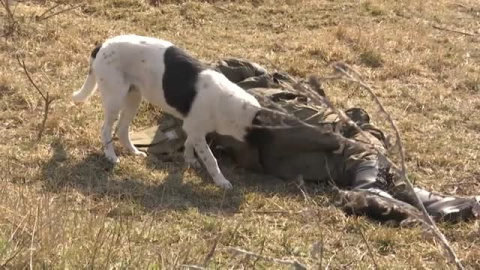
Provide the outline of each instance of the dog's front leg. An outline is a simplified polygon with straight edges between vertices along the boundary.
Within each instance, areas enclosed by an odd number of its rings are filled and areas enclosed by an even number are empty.
[[[197,159],[195,158],[194,151],[194,146],[192,141],[188,138],[186,139],[184,146],[184,159],[186,163],[190,166],[194,168],[200,168],[201,166]]]
[[[205,138],[203,136],[202,138],[188,139],[189,143],[191,143],[195,149],[199,157],[202,161],[211,177],[213,178],[215,184],[220,187],[226,189],[231,189],[232,185],[223,175],[218,165],[217,161],[207,143]],[[193,157],[193,152],[192,155]]]

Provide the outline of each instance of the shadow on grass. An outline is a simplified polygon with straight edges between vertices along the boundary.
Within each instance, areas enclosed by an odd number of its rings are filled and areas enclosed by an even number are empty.
[[[158,182],[153,182],[148,179],[141,179],[146,176],[137,176],[122,172],[122,166],[115,166],[104,158],[103,154],[95,153],[88,156],[79,163],[70,163],[61,141],[57,140],[52,143],[54,154],[43,167],[44,187],[51,192],[61,192],[67,189],[73,189],[86,196],[96,199],[110,199],[120,202],[132,203],[144,211],[174,210],[181,211],[194,208],[201,212],[207,212],[225,215],[237,213],[244,201],[244,196],[249,193],[261,193],[264,197],[275,196],[294,196],[303,201],[300,190],[290,183],[267,176],[250,173],[241,169],[233,168],[228,160],[220,160],[221,168],[227,177],[234,180],[234,190],[224,191],[215,186],[203,168],[199,174],[203,181],[183,181],[185,168],[171,161],[160,161],[150,158],[146,158],[147,166],[153,170],[161,170],[165,172],[166,177]]]

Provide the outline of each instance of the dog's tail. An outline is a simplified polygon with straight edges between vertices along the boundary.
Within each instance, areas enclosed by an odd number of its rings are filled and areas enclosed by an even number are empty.
[[[74,102],[77,104],[82,103],[88,100],[89,97],[93,94],[95,89],[96,89],[97,84],[95,76],[92,70],[92,64],[96,57],[96,56],[102,45],[97,45],[91,54],[90,67],[89,73],[81,89],[73,93],[72,97]]]

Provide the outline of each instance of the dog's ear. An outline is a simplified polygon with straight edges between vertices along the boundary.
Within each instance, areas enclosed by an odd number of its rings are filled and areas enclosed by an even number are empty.
[[[294,116],[286,113],[279,110],[273,110],[261,108],[256,114],[252,122],[252,126],[259,126],[265,129],[268,129],[284,127],[286,128],[299,125],[298,119]]]
[[[252,125],[253,127],[257,126],[261,126],[266,124],[267,123],[266,119],[268,111],[264,110],[265,109],[260,109],[255,115],[253,119],[252,120]]]
[[[260,109],[255,115],[252,121],[252,125],[255,126],[259,126],[266,127],[274,125],[277,123],[281,123],[281,115],[276,113],[273,111],[268,109],[260,108]]]

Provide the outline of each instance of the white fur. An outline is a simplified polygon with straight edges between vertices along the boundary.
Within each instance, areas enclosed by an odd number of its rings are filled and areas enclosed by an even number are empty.
[[[214,131],[222,135],[229,135],[243,142],[245,134],[260,106],[256,99],[235,84],[231,82],[222,74],[212,70],[206,70],[200,73],[196,85],[196,95],[188,115],[184,117],[175,109],[166,103],[162,85],[162,80],[165,69],[163,58],[165,50],[174,44],[167,41],[159,39],[134,35],[125,35],[108,39],[102,46],[96,57],[91,63],[91,71],[81,89],[73,94],[73,100],[77,103],[84,102],[90,97],[97,86],[100,90],[101,98],[105,113],[104,123],[102,129],[102,141],[105,147],[104,151],[107,158],[116,164],[119,160],[114,151],[112,140],[112,131],[113,125],[120,113],[117,129],[117,133],[121,143],[126,149],[135,154],[145,156],[130,141],[128,129],[139,107],[142,97],[154,105],[161,107],[163,111],[183,120],[183,128],[187,135],[184,156],[186,162],[194,166],[198,166],[194,153],[194,149],[203,162],[207,170],[217,185],[224,188],[232,188],[231,184],[222,174],[205,138],[206,134]],[[131,85],[136,86],[129,92]]]

